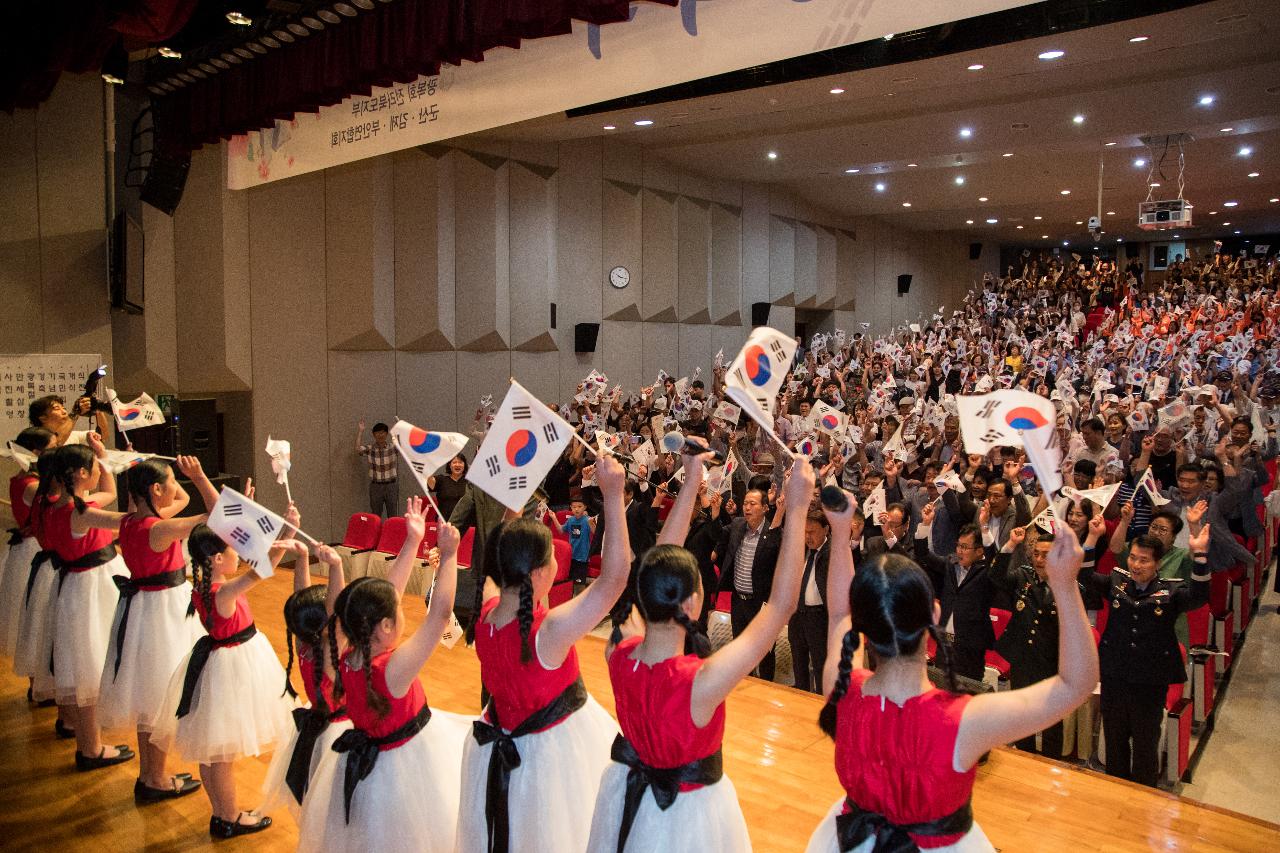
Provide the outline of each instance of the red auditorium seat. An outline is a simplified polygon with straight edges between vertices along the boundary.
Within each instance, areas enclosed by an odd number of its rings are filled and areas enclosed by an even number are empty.
[[[601,569],[601,557],[599,554],[595,554],[588,557],[588,578],[595,578],[599,577]]]
[[[553,607],[571,599],[573,594],[573,584],[569,577],[571,557],[571,547],[568,541],[564,539],[553,539],[553,553],[556,564],[556,569],[552,588],[548,596],[549,605]]]
[[[989,613],[993,624],[993,628],[997,641],[1002,635],[1007,627],[1012,615],[1010,611],[998,608],[992,608]],[[988,667],[995,668],[999,673],[1001,678],[1006,680],[1009,676],[1010,666],[1007,660],[993,650],[988,650],[985,655],[985,662]]]
[[[1194,713],[1192,701],[1186,697],[1186,686],[1182,684],[1170,685],[1166,699],[1165,754],[1165,781],[1169,784],[1176,784],[1185,773],[1189,762],[1191,729]],[[1187,661],[1187,651],[1185,647],[1180,646],[1184,661]]]
[[[342,542],[332,545],[344,559],[344,574],[348,580],[365,574],[369,555],[378,543],[382,523],[381,516],[366,513],[355,513],[350,516]],[[312,566],[312,573],[323,574],[323,565]]]
[[[474,545],[475,532],[474,528],[469,528],[461,538],[458,551],[457,559],[459,567],[470,567],[472,564],[472,553]]]

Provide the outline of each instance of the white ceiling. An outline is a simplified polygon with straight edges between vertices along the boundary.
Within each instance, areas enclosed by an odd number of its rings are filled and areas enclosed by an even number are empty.
[[[1147,169],[1133,166],[1136,157],[1151,159],[1139,136],[1187,131],[1185,197],[1194,204],[1195,227],[1179,235],[1209,238],[1280,230],[1280,172],[1280,4],[1273,0],[1222,0],[1163,15],[917,62],[568,120],[561,114],[484,133],[484,137],[545,142],[597,136],[625,140],[690,171],[714,177],[777,184],[839,214],[876,217],[905,228],[961,232],[975,240],[1040,244],[1092,242],[1081,224],[1097,210],[1099,156],[1105,165],[1102,200],[1104,241],[1145,239],[1136,226],[1137,206],[1146,196]],[[1167,154],[1153,199],[1177,198],[1177,148]],[[1067,52],[1060,60],[1041,61],[1037,54],[1053,48]],[[653,127],[635,127],[638,119],[654,120]],[[1209,107],[1198,104],[1204,94],[1215,98]],[[1253,149],[1249,157],[1236,154],[1243,145]]]

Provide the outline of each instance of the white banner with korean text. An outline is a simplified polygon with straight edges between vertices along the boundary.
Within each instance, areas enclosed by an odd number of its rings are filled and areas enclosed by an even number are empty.
[[[686,0],[675,7],[644,3],[633,4],[631,21],[603,26],[575,22],[571,33],[523,42],[519,49],[491,49],[480,63],[444,67],[438,75],[371,91],[258,131],[232,137],[227,146],[229,189],[242,189],[346,163],[732,71],[1029,4],[1028,0],[916,0],[910,3],[870,2],[863,0],[736,0],[732,3],[698,3]]]
[[[0,401],[3,405],[0,439],[11,440],[28,425],[28,406],[31,401],[47,395],[57,395],[63,398],[68,408],[82,395],[88,375],[102,363],[99,354],[34,353],[30,354],[0,354]],[[79,428],[85,428],[88,422],[82,420]]]

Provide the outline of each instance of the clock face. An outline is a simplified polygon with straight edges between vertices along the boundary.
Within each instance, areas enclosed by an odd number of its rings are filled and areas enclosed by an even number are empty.
[[[612,286],[619,289],[625,288],[629,283],[629,272],[624,266],[616,266],[609,272],[609,281]]]

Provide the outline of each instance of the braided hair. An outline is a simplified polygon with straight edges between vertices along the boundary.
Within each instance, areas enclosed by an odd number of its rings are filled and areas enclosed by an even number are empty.
[[[207,632],[212,630],[215,613],[215,604],[212,590],[213,558],[227,550],[228,546],[226,542],[205,524],[198,524],[191,532],[188,539],[188,547],[191,557],[193,588],[193,594],[199,598],[203,608],[202,623]]]
[[[325,605],[328,590],[324,584],[316,584],[295,592],[286,600],[283,610],[286,627],[288,658],[284,693],[294,698],[298,696],[291,683],[291,675],[294,658],[295,634],[300,658],[305,646],[315,657],[324,654],[326,650],[324,632],[330,620]],[[320,691],[316,689],[317,704],[324,703]],[[317,665],[316,670],[321,673],[324,667]]]
[[[126,488],[136,507],[144,504],[154,516],[160,516],[151,497],[151,487],[158,484],[165,484],[172,471],[167,463],[154,459],[144,459],[128,470],[126,477]]]
[[[927,575],[914,561],[900,555],[884,554],[859,567],[850,589],[851,628],[843,638],[835,685],[819,716],[819,726],[828,736],[835,737],[838,704],[847,693],[851,677],[853,656],[859,647],[861,635],[866,637],[870,653],[878,661],[917,654],[927,630],[938,640],[939,654],[951,688],[955,687],[949,644],[933,624],[933,591]]]
[[[83,469],[93,472],[96,461],[93,451],[87,445],[63,445],[54,452],[52,476],[56,477],[63,491],[70,496],[78,513],[83,513],[86,508],[85,502],[76,492],[76,472]]]
[[[517,619],[521,642],[521,663],[530,663],[533,658],[531,642],[534,614],[534,595],[532,574],[535,570],[554,563],[554,551],[549,530],[542,522],[528,518],[515,518],[505,522],[496,529],[490,538],[493,542],[493,560],[486,559],[486,572],[503,589],[519,588]],[[474,616],[478,620],[479,606]],[[474,622],[471,635],[474,639]]]
[[[30,518],[30,523],[33,531],[38,535],[42,530],[44,522],[44,514],[50,505],[49,497],[55,482],[62,482],[57,475],[58,461],[53,453],[42,453],[37,459],[35,469],[39,479],[36,492],[33,497]]]
[[[341,591],[335,603],[334,615],[352,647],[359,653],[365,681],[365,697],[367,705],[379,716],[385,716],[390,710],[389,700],[375,689],[372,676],[372,638],[377,625],[384,619],[397,619],[399,600],[395,587],[387,580],[362,577],[354,580]],[[336,633],[331,627],[329,634],[329,648],[333,665],[339,676],[334,681],[334,696],[336,701],[345,692],[341,681]]]
[[[691,651],[701,659],[710,655],[710,641],[701,625],[690,618],[683,608],[683,602],[701,590],[701,578],[695,558],[689,551],[679,545],[663,544],[652,548],[645,554],[636,578],[636,600],[646,624],[675,621],[686,631]]]

